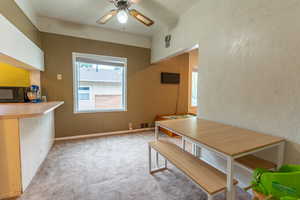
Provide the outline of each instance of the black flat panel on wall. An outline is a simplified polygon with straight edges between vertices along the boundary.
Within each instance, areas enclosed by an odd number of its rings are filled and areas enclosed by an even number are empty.
[[[162,72],[161,75],[161,83],[164,84],[179,84],[180,82],[180,74],[178,73],[174,73]]]

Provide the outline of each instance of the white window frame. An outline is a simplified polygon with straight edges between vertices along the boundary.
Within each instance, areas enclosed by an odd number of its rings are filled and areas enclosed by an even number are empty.
[[[127,112],[127,62],[127,58],[116,57],[90,54],[78,53],[74,52],[72,53],[73,67],[73,96],[74,112],[75,114],[86,113],[109,112]],[[101,109],[83,110],[79,110],[78,103],[78,89],[79,85],[78,78],[78,70],[76,64],[76,58],[79,57],[83,57],[96,60],[103,61],[111,61],[116,62],[123,63],[124,68],[123,79],[123,85],[122,90],[123,88],[122,95],[122,99],[124,103],[124,107],[120,109]]]

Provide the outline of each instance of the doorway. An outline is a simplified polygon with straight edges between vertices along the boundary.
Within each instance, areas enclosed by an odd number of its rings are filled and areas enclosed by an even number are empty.
[[[189,103],[188,112],[193,114],[197,114],[198,110],[198,77],[199,59],[199,52],[198,48],[189,52],[189,76],[188,80],[189,84],[189,101],[188,99]]]

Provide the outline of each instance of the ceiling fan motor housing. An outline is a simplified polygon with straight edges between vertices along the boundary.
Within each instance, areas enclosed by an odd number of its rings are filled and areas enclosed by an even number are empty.
[[[129,8],[130,7],[130,3],[126,0],[118,0],[116,3],[116,7],[120,10],[124,10]]]

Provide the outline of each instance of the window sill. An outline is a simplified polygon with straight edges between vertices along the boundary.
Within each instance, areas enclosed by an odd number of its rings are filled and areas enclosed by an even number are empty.
[[[74,114],[81,114],[96,113],[104,113],[119,112],[126,112],[129,110],[125,109],[110,109],[104,110],[100,109],[102,110],[88,110],[74,111]]]

